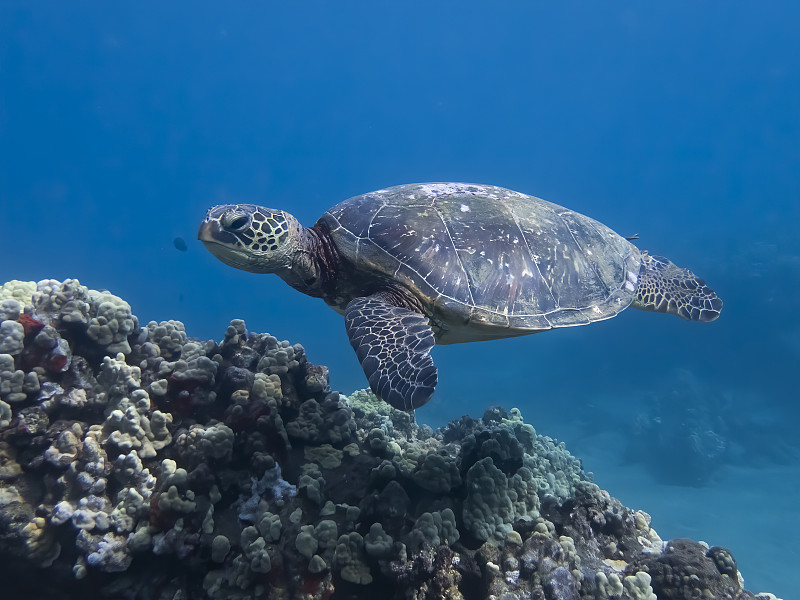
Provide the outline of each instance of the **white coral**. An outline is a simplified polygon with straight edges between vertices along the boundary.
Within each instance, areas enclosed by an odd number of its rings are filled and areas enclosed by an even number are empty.
[[[22,352],[23,348],[24,332],[23,326],[15,320],[5,320],[0,323],[0,353],[12,355],[16,355]]]

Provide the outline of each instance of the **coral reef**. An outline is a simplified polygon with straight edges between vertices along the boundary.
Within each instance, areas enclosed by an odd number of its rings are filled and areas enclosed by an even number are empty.
[[[233,320],[220,342],[192,340],[177,320],[140,326],[127,303],[110,293],[90,291],[75,280],[10,283],[0,288],[0,583],[7,597],[194,599],[320,599],[369,598],[477,600],[481,598],[584,599],[752,598],[729,551],[688,540],[661,541],[644,512],[631,510],[593,484],[564,445],[536,433],[517,410],[492,409],[479,419],[464,417],[437,431],[415,424],[413,415],[390,408],[365,390],[347,397],[329,389],[326,369],[309,363],[303,346],[248,332],[243,321]]]

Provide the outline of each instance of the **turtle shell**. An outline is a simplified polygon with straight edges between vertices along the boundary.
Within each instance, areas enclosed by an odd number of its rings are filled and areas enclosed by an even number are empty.
[[[535,197],[494,186],[451,183],[401,185],[350,198],[327,211],[318,222],[327,228],[342,258],[376,287],[387,281],[398,283],[419,297],[435,324],[451,333],[441,343],[517,335],[559,327],[581,325],[615,316],[633,301],[641,262],[640,252],[629,242],[596,220]]]

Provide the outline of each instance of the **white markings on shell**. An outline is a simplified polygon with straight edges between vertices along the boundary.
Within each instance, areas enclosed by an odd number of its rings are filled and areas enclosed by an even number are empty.
[[[470,212],[470,208],[469,206],[465,204],[461,204],[460,209],[462,213]]]
[[[633,292],[636,288],[638,283],[638,275],[631,271],[627,271],[626,275],[627,281],[625,282],[625,286],[626,290]]]
[[[431,184],[424,184],[420,186],[420,190],[424,196],[438,196],[456,194],[464,194],[477,195],[481,193],[481,191],[470,190],[471,185],[467,184],[449,183],[433,183]]]

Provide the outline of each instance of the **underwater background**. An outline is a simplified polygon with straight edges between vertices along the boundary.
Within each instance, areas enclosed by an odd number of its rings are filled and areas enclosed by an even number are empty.
[[[249,329],[304,344],[311,361],[330,367],[332,388],[347,393],[367,385],[338,316],[317,300],[300,295],[275,277],[246,274],[218,263],[194,237],[207,207],[226,202],[250,202],[288,210],[309,226],[329,207],[351,196],[396,184],[427,181],[461,181],[493,184],[532,194],[591,216],[624,235],[640,234],[637,245],[698,273],[726,302],[720,320],[704,326],[632,309],[610,321],[523,338],[434,349],[440,380],[434,400],[416,412],[417,421],[437,427],[468,413],[478,417],[490,406],[518,407],[538,432],[563,440],[599,484],[633,508],[646,510],[663,538],[692,537],[730,548],[750,588],[795,598],[800,470],[798,367],[800,363],[800,252],[796,233],[800,215],[800,6],[795,3],[670,3],[408,2],[174,3],[4,2],[0,10],[0,281],[74,278],[125,298],[141,321],[179,319],[193,337],[220,339],[231,318],[244,318]]]

